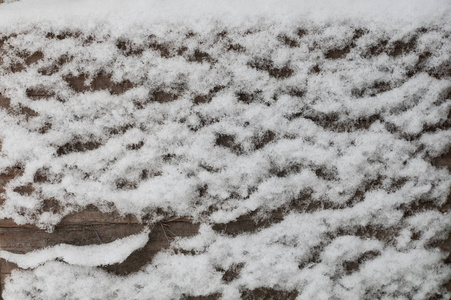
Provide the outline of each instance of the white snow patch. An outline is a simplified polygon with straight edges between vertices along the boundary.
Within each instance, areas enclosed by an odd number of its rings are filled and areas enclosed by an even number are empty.
[[[123,262],[130,254],[146,245],[149,239],[150,230],[143,230],[141,233],[133,235],[104,244],[97,245],[79,246],[60,244],[55,246],[33,251],[25,254],[18,254],[7,251],[0,251],[0,257],[8,261],[16,264],[21,268],[25,269],[30,268],[34,268],[47,262],[57,259],[72,265],[85,266],[100,266],[113,264]]]

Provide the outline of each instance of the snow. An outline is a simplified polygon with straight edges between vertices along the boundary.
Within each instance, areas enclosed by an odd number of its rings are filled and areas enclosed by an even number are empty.
[[[119,263],[148,242],[148,231],[107,244],[78,247],[64,244],[20,255],[0,250],[1,257],[30,270],[15,270],[6,281],[4,299],[78,299],[174,299],[218,293],[225,299],[238,299],[243,291],[262,287],[296,292],[299,299],[423,299],[437,295],[445,299],[450,296],[442,286],[451,276],[445,253],[433,245],[445,239],[451,228],[451,218],[438,210],[446,201],[451,185],[450,171],[434,166],[433,160],[448,151],[451,145],[450,112],[451,6],[447,0],[390,1],[386,0],[292,1],[156,1],[21,0],[0,5],[0,54],[0,94],[10,100],[10,106],[0,110],[0,174],[20,170],[19,175],[5,185],[0,218],[11,218],[18,224],[33,224],[50,232],[63,218],[92,204],[103,211],[116,210],[152,224],[172,216],[184,216],[202,224],[196,236],[176,239],[168,250],[160,251],[147,266],[129,276],[114,276],[96,266]],[[254,212],[256,221],[267,219],[274,211],[283,212],[283,220],[259,231],[232,236],[212,229]],[[240,264],[239,276],[229,283],[222,279],[223,271]],[[61,209],[46,211],[43,204],[48,198],[57,201]],[[31,193],[19,193],[22,186],[32,186]],[[41,53],[43,58],[30,62],[33,53]],[[23,114],[25,107],[34,111],[34,115]],[[420,202],[431,208],[418,209]]]
[[[110,242],[105,244],[84,246],[77,246],[61,244],[51,247],[33,251],[25,254],[17,254],[6,251],[0,251],[0,257],[16,264],[21,268],[25,269],[30,268],[34,268],[47,262],[57,259],[72,265],[87,266],[98,266],[114,264],[123,262],[130,254],[146,245],[148,241],[149,230],[144,230],[143,232]]]

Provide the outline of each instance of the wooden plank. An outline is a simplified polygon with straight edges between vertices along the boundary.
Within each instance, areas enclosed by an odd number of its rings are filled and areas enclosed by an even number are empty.
[[[102,268],[117,275],[126,275],[137,271],[152,261],[153,257],[159,252],[169,248],[170,244],[174,239],[176,237],[188,237],[196,235],[198,233],[199,223],[193,223],[185,221],[175,220],[175,221],[155,223],[149,236],[149,241],[143,249],[136,251],[129,256],[123,263],[106,266]]]
[[[117,212],[111,213],[103,213],[92,207],[87,208],[89,209],[68,216],[63,219],[61,223],[57,225],[52,233],[47,232],[32,225],[16,225],[13,220],[9,219],[0,220],[0,249],[10,251],[16,253],[23,253],[63,243],[75,245],[86,245],[112,242],[116,239],[140,232],[143,229],[144,225],[138,223],[137,219],[131,216],[120,216]],[[6,277],[10,275],[13,270],[18,266],[0,258],[0,274],[1,288],[3,289]]]
[[[88,208],[88,209],[69,215],[62,219],[60,223],[55,227],[58,228],[71,225],[97,225],[120,224],[139,224],[139,222],[134,216],[130,215],[122,216],[117,212],[107,213],[103,213],[96,209],[92,207]],[[0,228],[37,228],[33,225],[19,225],[15,223],[12,219],[2,219],[0,222]]]
[[[0,249],[18,253],[26,253],[34,250],[52,246],[63,243],[79,246],[106,243],[140,232],[147,225],[141,224],[134,216],[120,216],[117,212],[109,213],[103,213],[92,207],[88,209],[66,217],[57,225],[52,233],[47,232],[31,225],[17,225],[11,220],[0,220]],[[128,274],[137,271],[150,262],[156,253],[169,247],[170,242],[177,236],[185,237],[197,234],[199,225],[183,218],[173,218],[162,222],[150,225],[152,229],[149,237],[149,241],[143,249],[136,251],[122,263],[104,267],[107,271],[117,274]],[[13,270],[19,268],[14,264],[0,258],[0,271],[1,289],[3,289],[5,280]]]

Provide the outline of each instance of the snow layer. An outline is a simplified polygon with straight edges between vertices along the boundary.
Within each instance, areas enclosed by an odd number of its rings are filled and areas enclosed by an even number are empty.
[[[342,19],[353,19],[367,22],[372,21],[378,21],[378,26],[389,27],[409,23],[436,22],[438,18],[444,20],[450,12],[449,0],[399,0],[395,1],[385,0],[372,1],[368,0],[337,0],[333,1],[325,0],[237,0],[221,1],[199,0],[130,0],[125,2],[118,0],[80,0],[76,1],[66,0],[21,0],[16,2],[2,5],[0,12],[0,25],[13,30],[21,29],[34,23],[45,24],[58,27],[66,26],[85,29],[94,27],[101,23],[106,23],[122,33],[129,26],[141,26],[145,24],[161,22],[167,23],[171,22],[195,24],[203,19],[222,21],[230,25],[237,25],[237,22],[244,22],[248,18],[263,18],[291,22],[299,18],[317,21],[334,21]]]
[[[16,264],[21,268],[34,268],[48,261],[58,259],[72,265],[89,266],[98,266],[114,264],[123,262],[130,254],[146,245],[149,239],[149,230],[144,230],[143,232],[113,241],[114,242],[99,245],[81,246],[77,246],[62,244],[51,247],[33,251],[25,254],[17,254],[6,251],[0,251],[0,257]]]
[[[91,204],[106,212],[115,209],[124,214],[130,213],[149,223],[171,216],[186,216],[202,223],[198,236],[175,240],[170,250],[159,253],[145,269],[126,277],[115,277],[91,266],[111,262],[113,258],[93,260],[83,267],[51,261],[27,271],[15,271],[6,282],[5,299],[109,298],[164,299],[220,293],[224,299],[238,299],[243,291],[263,287],[298,292],[298,299],[422,299],[449,296],[441,286],[451,277],[451,272],[436,244],[445,238],[451,227],[451,218],[438,210],[446,201],[451,182],[448,170],[434,166],[432,161],[451,147],[450,113],[451,97],[449,1],[399,1],[391,5],[384,1],[288,2],[275,10],[273,2],[240,1],[231,6],[201,1],[133,1],[124,6],[123,1],[102,2],[66,1],[60,6],[54,1],[24,1],[0,5],[0,27],[5,36],[1,40],[0,89],[2,104],[0,111],[0,172],[17,175],[6,184],[0,211],[0,218],[13,218],[17,224],[34,224],[50,231],[65,216]],[[227,223],[252,212],[259,221],[276,212],[284,213],[283,221],[257,232],[232,236],[213,230],[214,224]],[[69,263],[80,264],[80,255],[71,256],[71,246],[63,245],[19,257],[2,251],[3,256],[29,267],[60,257]],[[224,270],[239,268],[239,276],[230,282],[223,281]],[[59,203],[49,210],[45,202]]]

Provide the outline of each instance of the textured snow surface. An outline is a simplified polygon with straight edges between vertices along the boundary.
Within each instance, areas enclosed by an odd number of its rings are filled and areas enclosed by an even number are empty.
[[[34,267],[48,259],[61,258],[67,263],[51,261],[30,270],[12,272],[3,295],[7,299],[169,299],[218,293],[225,299],[239,299],[241,292],[262,287],[296,292],[299,299],[421,299],[450,297],[441,286],[451,277],[451,269],[442,261],[448,256],[437,248],[437,242],[446,238],[451,226],[451,218],[439,210],[446,200],[451,184],[449,172],[430,163],[451,147],[450,111],[451,107],[451,30],[448,5],[446,1],[400,1],[398,5],[379,2],[381,10],[369,1],[339,1],[333,6],[327,1],[290,3],[270,15],[271,1],[262,2],[262,8],[250,1],[230,10],[226,16],[218,16],[222,8],[195,1],[200,10],[186,11],[187,6],[175,1],[160,2],[156,9],[141,13],[148,4],[134,0],[119,17],[117,0],[103,10],[86,10],[86,1],[68,1],[65,8],[56,6],[57,1],[23,1],[0,5],[0,27],[5,36],[1,39],[0,90],[2,105],[0,109],[0,173],[20,173],[4,187],[0,218],[13,218],[17,224],[33,224],[50,231],[65,216],[91,204],[105,211],[117,210],[150,223],[172,216],[183,216],[202,223],[198,236],[176,240],[171,246],[185,251],[161,251],[146,268],[125,277],[117,277],[91,266],[107,263],[102,259],[81,263],[74,247],[62,245],[44,250],[44,258],[37,252],[26,254],[23,261],[12,254],[0,254],[27,267]],[[257,232],[231,236],[212,230],[214,224],[229,222],[251,213],[260,221],[276,212],[283,212],[283,220]],[[239,275],[229,283],[223,280],[223,270],[238,269]],[[49,210],[44,203],[49,200],[59,204]],[[93,245],[92,255],[100,255]],[[256,16],[246,21],[245,14]]]

